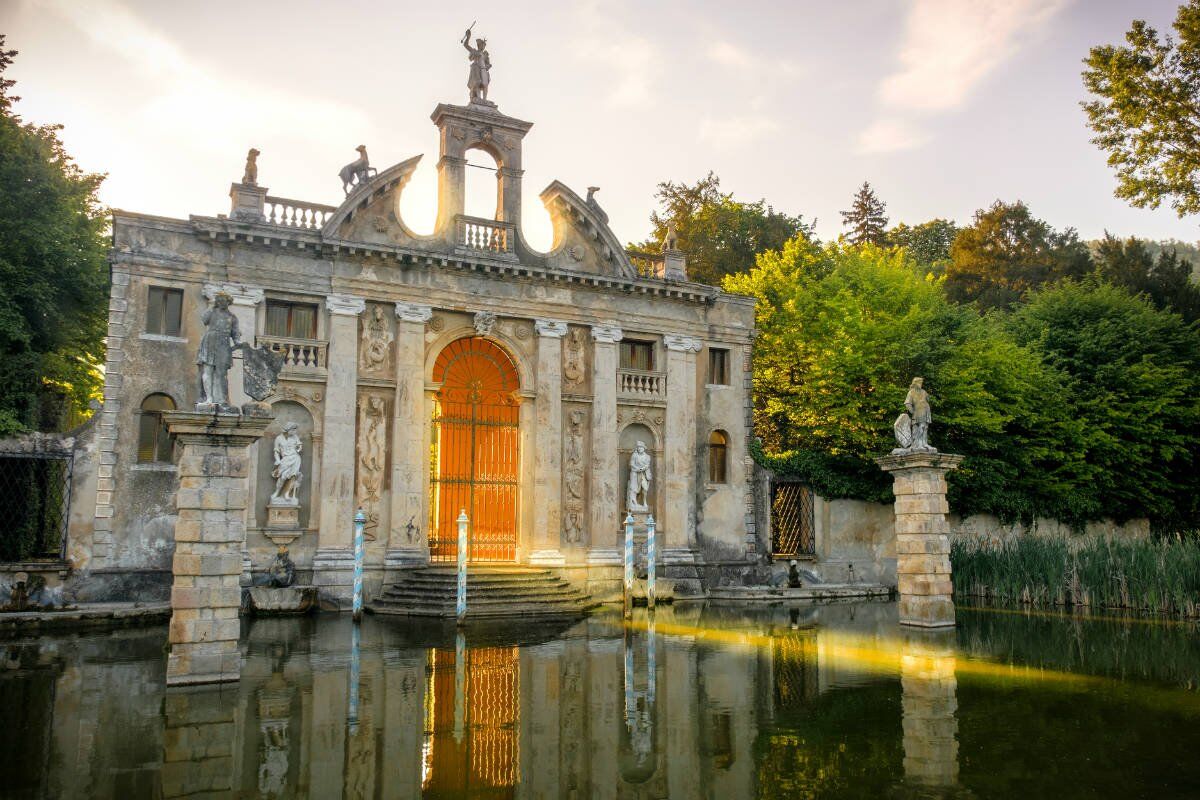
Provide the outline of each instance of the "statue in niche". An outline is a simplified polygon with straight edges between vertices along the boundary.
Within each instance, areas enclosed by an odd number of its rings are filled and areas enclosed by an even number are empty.
[[[628,511],[644,513],[649,511],[649,491],[652,481],[651,456],[647,451],[644,441],[637,441],[629,460],[629,475],[627,491],[627,501]]]
[[[365,145],[360,145],[355,149],[359,154],[359,158],[343,167],[339,172],[339,176],[343,183],[344,193],[348,195],[352,187],[360,186],[367,181],[376,170],[370,166],[369,159]]]
[[[247,154],[242,184],[252,186],[257,185],[257,167],[256,160],[261,152],[254,148],[250,148]]]
[[[295,566],[290,556],[287,546],[280,546],[275,557],[268,570],[269,585],[273,588],[285,588],[293,585],[295,578]]]
[[[894,431],[898,447],[894,450],[892,454],[902,454],[914,452],[938,452],[928,442],[928,431],[931,420],[931,408],[926,390],[923,387],[923,377],[914,377],[904,402],[906,410],[899,416],[894,424]]]
[[[359,432],[359,477],[358,494],[360,503],[366,512],[372,528],[379,523],[378,505],[381,497],[385,464],[385,456],[386,406],[383,398],[376,395],[367,395],[360,401]]]
[[[220,292],[215,296],[213,307],[205,311],[201,320],[205,328],[196,359],[200,382],[200,395],[197,410],[213,410],[222,413],[237,413],[237,409],[229,404],[228,373],[232,365],[232,355],[235,348],[241,345],[239,329],[237,319],[229,309],[232,299],[228,293]]]
[[[301,464],[302,443],[297,433],[299,425],[295,422],[287,422],[281,433],[276,436],[273,450],[274,468],[271,474],[276,480],[275,489],[269,501],[271,505],[281,505],[294,506],[299,505],[298,490],[302,479]]]
[[[563,373],[565,386],[570,389],[576,388],[582,385],[586,379],[585,352],[584,334],[581,328],[573,328],[568,335],[566,345],[566,358]]]
[[[477,38],[474,47],[469,44],[474,22],[471,27],[466,30],[460,42],[469,53],[470,69],[468,83],[471,104],[482,105],[495,107],[487,98],[490,81],[490,54],[486,51],[487,43],[485,38]]]
[[[382,306],[374,304],[369,318],[364,325],[360,359],[360,368],[365,371],[373,371],[386,369],[391,345],[394,338]]]

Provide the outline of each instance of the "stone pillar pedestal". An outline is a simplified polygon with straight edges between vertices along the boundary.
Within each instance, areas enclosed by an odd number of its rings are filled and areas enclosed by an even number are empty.
[[[566,564],[561,548],[562,521],[561,516],[562,486],[562,414],[561,391],[562,338],[567,332],[567,323],[554,320],[537,320],[535,326],[538,338],[537,357],[537,386],[534,465],[534,510],[533,543],[529,563],[536,566],[560,567]]]
[[[900,624],[923,627],[951,627],[956,624],[952,592],[948,514],[945,474],[959,465],[964,456],[929,452],[896,453],[875,460],[880,467],[894,476],[895,521]]]
[[[239,680],[240,673],[239,652],[242,552],[246,535],[245,512],[248,503],[250,459],[247,449],[262,437],[272,418],[176,411],[164,415],[170,431],[182,447],[178,465],[180,486],[176,494],[175,552],[173,562],[172,615],[169,631],[170,652],[167,669],[167,686]]]
[[[385,562],[386,569],[404,568],[428,562],[427,539],[421,535],[427,524],[425,479],[429,469],[429,453],[424,394],[425,325],[432,317],[432,308],[426,305],[398,302],[395,307],[397,321],[396,344],[396,374],[397,391],[394,412],[390,527]]]
[[[905,636],[901,655],[902,718],[905,780],[912,786],[922,790],[951,788],[957,784],[959,774],[956,712],[957,708],[954,644],[954,633],[947,630],[909,631]]]

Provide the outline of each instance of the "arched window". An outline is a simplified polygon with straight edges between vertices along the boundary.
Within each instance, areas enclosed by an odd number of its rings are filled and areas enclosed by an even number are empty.
[[[172,440],[163,417],[163,412],[176,409],[174,401],[168,395],[156,393],[147,396],[142,402],[140,409],[138,447],[138,463],[171,462],[173,445]]]
[[[727,449],[728,442],[726,434],[721,431],[714,431],[710,434],[709,443],[709,473],[708,482],[713,483],[727,483]]]

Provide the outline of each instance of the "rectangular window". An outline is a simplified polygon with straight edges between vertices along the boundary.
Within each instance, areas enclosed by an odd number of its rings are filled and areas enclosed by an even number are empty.
[[[301,339],[316,339],[318,306],[312,304],[294,303],[278,301],[267,301],[266,306],[266,314],[265,335]]]
[[[649,341],[625,340],[620,343],[620,368],[644,371],[654,371],[654,343]]]
[[[183,291],[179,289],[173,289],[151,286],[149,290],[146,317],[146,333],[170,336],[180,336],[182,311]]]
[[[709,361],[708,384],[713,385],[729,385],[729,351],[725,349],[709,348]]]

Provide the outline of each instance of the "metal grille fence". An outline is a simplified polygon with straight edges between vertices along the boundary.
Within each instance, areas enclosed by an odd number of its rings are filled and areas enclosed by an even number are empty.
[[[70,501],[70,489],[73,458],[69,452],[29,452],[0,450],[0,499],[5,507],[0,516],[0,561],[19,561],[43,559],[62,559],[65,554]]]
[[[771,524],[773,554],[777,556],[815,556],[815,533],[813,492],[808,486],[799,483],[777,482],[772,487]]]

